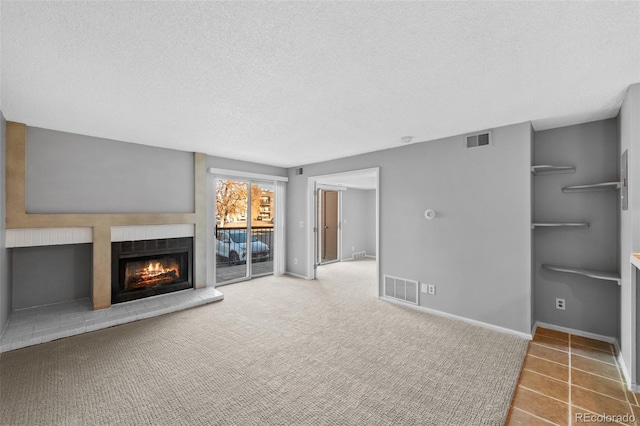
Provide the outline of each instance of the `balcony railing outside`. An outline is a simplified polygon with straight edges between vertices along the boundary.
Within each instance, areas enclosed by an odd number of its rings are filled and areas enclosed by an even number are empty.
[[[224,228],[216,227],[216,258],[217,266],[231,266],[246,262],[242,255],[243,248],[246,253],[247,227],[242,227]],[[251,231],[251,236],[249,239],[252,243],[252,247],[253,251],[252,256],[254,262],[263,261],[273,261],[273,226],[252,226]]]

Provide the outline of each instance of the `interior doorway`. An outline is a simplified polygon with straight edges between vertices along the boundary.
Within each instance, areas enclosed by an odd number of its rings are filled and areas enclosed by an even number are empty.
[[[343,260],[362,260],[375,258],[375,281],[372,288],[376,297],[380,297],[379,212],[379,167],[339,173],[308,177],[308,236],[307,243],[308,250],[307,279],[317,279],[318,267],[327,263],[339,262]],[[333,209],[333,203],[337,206],[336,232],[337,248],[334,252],[331,240],[334,234],[330,219],[328,224],[325,212]],[[335,252],[335,261],[324,260],[333,257]],[[334,203],[334,193],[337,199]],[[331,245],[327,245],[328,239]]]
[[[339,248],[338,244],[339,238],[339,192],[334,190],[318,189],[318,206],[319,213],[317,226],[320,230],[320,236],[319,241],[320,247],[318,251],[320,255],[317,263],[322,264],[339,261]]]

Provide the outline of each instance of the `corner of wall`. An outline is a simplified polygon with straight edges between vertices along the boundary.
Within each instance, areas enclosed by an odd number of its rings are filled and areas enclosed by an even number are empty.
[[[11,309],[11,287],[9,271],[9,252],[5,247],[5,230],[6,226],[5,215],[6,210],[5,177],[5,160],[6,138],[6,122],[0,110],[0,203],[0,334],[4,331]]]
[[[533,236],[530,240],[530,256],[531,262],[530,269],[530,302],[529,306],[530,324],[531,333],[534,334],[536,320],[535,315],[535,271],[534,248],[534,239]],[[534,220],[534,214],[535,198],[533,174],[530,172],[530,183],[529,187],[530,195],[530,220],[532,224]],[[529,122],[530,137],[529,141],[530,147],[529,153],[530,157],[530,165],[533,166],[535,162],[535,153],[534,149],[535,137],[535,130],[531,122]]]
[[[636,285],[630,264],[631,253],[637,252],[640,248],[640,222],[637,214],[640,209],[640,187],[635,183],[640,182],[640,118],[640,82],[629,86],[617,118],[618,144],[620,152],[628,151],[628,180],[629,184],[628,199],[628,210],[619,210],[619,257],[621,277],[620,296],[620,363],[628,373],[626,378],[630,381],[627,385],[635,385],[637,381],[637,358],[640,353],[638,349],[637,328],[637,298],[635,290]]]
[[[616,254],[619,246],[618,229],[619,202],[617,192],[596,194],[565,194],[564,187],[583,183],[613,181],[618,179],[619,152],[615,120],[607,119],[539,131],[535,138],[535,162],[539,165],[546,164],[575,166],[572,173],[556,174],[545,176],[538,174],[534,179],[534,217],[536,221],[575,221],[587,223],[580,229],[561,228],[537,229],[532,231],[534,242],[534,308],[535,321],[617,339],[619,326],[619,293],[617,285],[573,275],[549,271],[541,266],[545,264],[562,265],[617,272],[619,267]],[[566,310],[555,309],[556,298],[566,299]]]

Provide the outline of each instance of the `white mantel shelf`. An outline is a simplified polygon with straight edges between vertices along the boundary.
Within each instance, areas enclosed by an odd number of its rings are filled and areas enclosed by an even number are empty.
[[[6,239],[5,244],[6,248],[31,247],[91,243],[93,242],[93,229],[90,227],[71,227],[67,228],[33,228],[11,229],[6,229]]]
[[[154,239],[173,238],[194,237],[195,233],[195,228],[193,224],[173,224],[169,225],[157,225],[111,226],[111,242],[126,241],[150,240]]]
[[[46,246],[93,243],[93,229],[89,227],[68,227],[66,228],[34,228],[6,229],[5,248],[12,248]],[[193,237],[195,233],[194,224],[170,224],[168,225],[151,225],[117,226],[111,226],[111,242],[145,240],[171,238]]]

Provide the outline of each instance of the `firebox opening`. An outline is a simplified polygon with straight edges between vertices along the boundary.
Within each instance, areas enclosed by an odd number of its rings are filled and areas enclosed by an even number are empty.
[[[181,277],[181,268],[179,263],[185,263],[180,261],[173,256],[154,256],[147,260],[138,260],[125,263],[124,291],[143,288],[150,286],[172,284],[179,281]]]
[[[112,274],[112,303],[122,302],[185,289],[192,288],[192,238],[180,238],[178,239],[167,239],[112,243],[112,257],[113,261]]]

